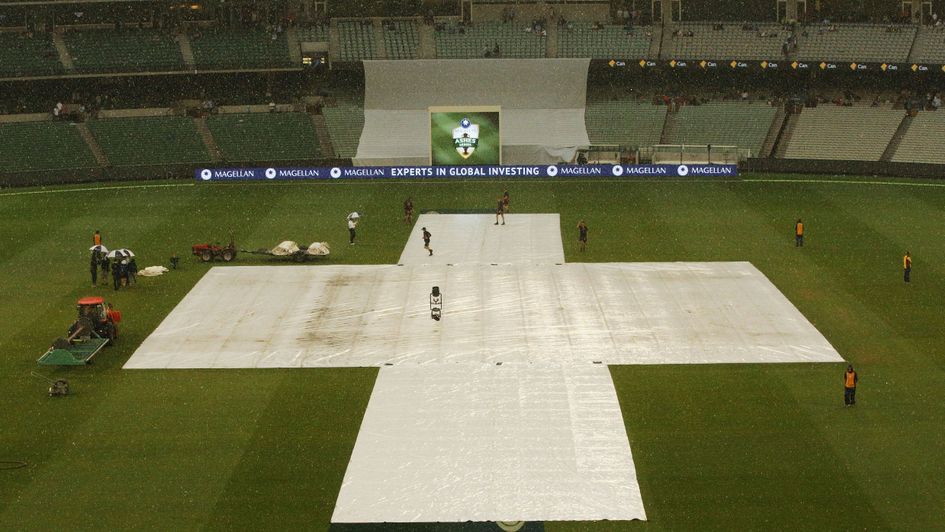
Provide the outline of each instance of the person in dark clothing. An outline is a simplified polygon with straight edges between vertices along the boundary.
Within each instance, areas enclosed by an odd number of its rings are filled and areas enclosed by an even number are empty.
[[[100,261],[98,251],[93,251],[90,260],[90,269],[92,286],[93,288],[97,285],[98,271]]]
[[[102,253],[101,255],[101,260],[100,267],[101,265],[102,276],[105,283],[107,283],[107,280],[110,269],[110,262],[106,254]]]
[[[844,396],[845,406],[855,406],[855,398],[856,388],[858,381],[858,377],[852,365],[849,365],[844,375]]]
[[[505,221],[504,214],[505,210],[503,198],[498,196],[497,200],[496,215],[496,221],[494,225],[499,225],[499,218],[501,217],[502,221],[502,225],[505,225]]]
[[[424,243],[424,249],[429,251],[429,256],[433,256],[433,251],[430,245],[430,241],[432,236],[430,232],[424,227],[422,229],[422,236]]]
[[[903,258],[903,266],[904,282],[909,284],[910,280],[910,276],[912,267],[912,263],[911,254],[907,251]]]
[[[579,230],[579,235],[580,251],[585,251],[587,242],[588,228],[584,220],[581,220],[577,227]]]
[[[136,276],[138,269],[136,262],[134,258],[130,258],[126,267],[127,285],[136,284]]]
[[[414,208],[412,200],[409,196],[404,202],[404,222],[408,225],[412,224],[413,218],[413,212]]]
[[[121,281],[123,274],[123,268],[120,262],[116,261],[116,263],[111,266],[111,272],[114,286],[114,290],[118,291],[121,285]]]

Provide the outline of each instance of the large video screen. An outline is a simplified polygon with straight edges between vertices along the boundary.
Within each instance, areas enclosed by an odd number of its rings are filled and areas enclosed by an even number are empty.
[[[431,141],[431,166],[486,165],[501,165],[501,152],[500,107],[475,107],[430,107]]]

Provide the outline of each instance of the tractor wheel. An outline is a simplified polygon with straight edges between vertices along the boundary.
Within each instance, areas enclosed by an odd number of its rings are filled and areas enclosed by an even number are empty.
[[[213,257],[212,251],[208,249],[202,251],[200,257],[202,262],[208,262],[212,261]]]
[[[235,251],[231,249],[224,249],[221,254],[221,257],[224,262],[230,262],[234,260],[235,256]]]

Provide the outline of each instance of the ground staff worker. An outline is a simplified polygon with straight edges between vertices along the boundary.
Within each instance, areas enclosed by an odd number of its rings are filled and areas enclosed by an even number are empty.
[[[844,396],[845,406],[855,406],[855,396],[858,377],[852,365],[849,365],[844,375]]]
[[[804,243],[804,225],[800,219],[798,219],[795,226],[795,239],[796,247],[803,247]]]
[[[903,262],[904,282],[909,283],[910,281],[910,276],[912,265],[912,261],[910,253],[907,251],[903,258]]]

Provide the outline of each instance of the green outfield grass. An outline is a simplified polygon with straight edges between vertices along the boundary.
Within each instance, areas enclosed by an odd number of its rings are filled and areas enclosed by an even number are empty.
[[[545,530],[711,530],[941,529],[945,520],[945,367],[945,188],[902,181],[887,184],[792,180],[783,181],[656,181],[350,182],[226,185],[174,182],[138,187],[66,187],[54,192],[8,189],[0,193],[0,294],[0,461],[25,461],[27,468],[0,471],[0,530],[326,530],[376,374],[375,369],[121,371],[130,355],[209,268],[187,255],[191,243],[234,237],[243,248],[270,247],[284,239],[333,243],[329,264],[395,263],[412,229],[401,223],[403,198],[411,195],[418,210],[490,210],[503,188],[511,191],[513,212],[560,212],[567,261],[752,261],[860,371],[857,408],[843,408],[841,364],[612,367],[649,519],[646,523],[545,523]],[[125,314],[119,344],[102,352],[92,366],[67,369],[38,368],[35,361],[71,322],[76,297],[103,294]],[[141,267],[165,263],[174,251],[182,256],[182,268],[119,292],[89,286],[87,251],[95,229],[101,229],[106,245],[133,248]],[[59,400],[46,397],[46,384],[33,373],[70,380],[75,394]],[[347,246],[346,213],[363,212],[356,246]],[[808,225],[807,246],[795,250],[791,231],[798,216]],[[583,217],[591,228],[587,253],[578,252],[576,224]],[[901,255],[908,249],[914,256],[913,283],[901,282]],[[270,264],[264,257],[241,255],[237,265]]]

